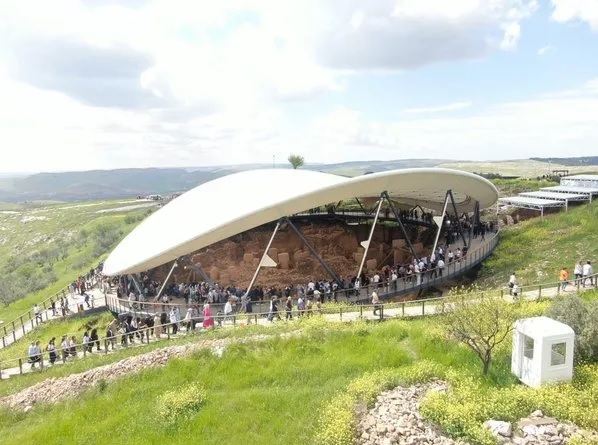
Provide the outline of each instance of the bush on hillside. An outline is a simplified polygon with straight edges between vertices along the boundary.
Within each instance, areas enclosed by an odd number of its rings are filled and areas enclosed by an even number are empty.
[[[598,300],[586,301],[575,294],[562,297],[555,298],[554,302],[547,312],[547,316],[566,324],[572,328],[575,333],[575,358],[577,362],[582,361],[587,361],[598,362]]]
[[[195,382],[167,391],[160,396],[157,401],[157,411],[160,418],[167,423],[171,424],[183,419],[191,419],[201,407],[205,401],[205,390],[202,385],[196,382]]]

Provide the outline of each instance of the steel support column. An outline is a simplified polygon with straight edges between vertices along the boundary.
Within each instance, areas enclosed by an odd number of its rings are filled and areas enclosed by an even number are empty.
[[[464,244],[464,247],[468,247],[467,241],[463,232],[461,228],[460,220],[457,209],[452,192],[452,190],[448,189],[447,193],[450,198],[453,209],[454,210],[457,221],[457,229],[459,233],[460,234]]]
[[[379,201],[377,209],[374,218],[368,239],[365,246],[362,245],[365,249],[360,265],[357,275],[358,278],[360,278],[361,274],[367,255],[371,241],[376,225],[382,205],[384,201],[383,197],[381,194]]]
[[[357,198],[354,199],[357,201],[357,202],[359,206],[363,212],[364,214],[368,214],[369,213],[362,204],[360,200]]]
[[[387,192],[388,191],[384,191],[382,195],[388,203],[398,223],[405,238],[407,244],[414,258],[417,258],[417,255],[412,244],[410,240],[407,232],[403,224],[399,214],[394,205]]]
[[[140,296],[145,297],[144,293],[139,284],[137,279],[136,278],[135,274],[129,274],[128,276],[130,280],[134,283],[134,285],[139,293]]]
[[[288,217],[284,217],[284,219],[297,235],[303,242],[310,251],[316,258],[322,266],[327,272],[337,283],[341,283],[340,277],[333,271],[319,254],[316,250],[300,231]]]
[[[443,210],[440,216],[438,217],[433,217],[434,222],[435,222],[438,227],[438,228],[433,246],[432,250],[433,254],[436,250],[439,238],[444,225],[444,217],[445,217],[448,204],[448,198],[449,200],[448,193],[445,196],[445,202],[444,200]]]
[[[175,269],[178,265],[178,262],[179,258],[177,258],[173,263],[173,264],[168,274],[154,299],[154,301],[158,301],[166,285]]]
[[[260,260],[253,276],[246,291],[245,296],[247,296],[251,290],[256,280],[263,262],[267,255],[276,234],[279,229],[281,224],[282,217],[277,223],[268,243]]]
[[[190,267],[202,277],[205,282],[212,283],[212,281],[208,274],[198,265],[192,261],[190,257],[187,255],[184,256],[180,259],[186,261]]]

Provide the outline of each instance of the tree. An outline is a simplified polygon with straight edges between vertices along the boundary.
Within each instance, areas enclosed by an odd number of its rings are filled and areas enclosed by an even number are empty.
[[[587,301],[576,295],[568,295],[555,298],[546,315],[571,327],[575,334],[575,343],[574,348],[576,361],[589,361],[594,362],[598,361],[598,324],[594,321],[598,319],[598,300]]]
[[[444,316],[440,319],[447,333],[473,350],[483,363],[483,374],[488,374],[493,352],[498,345],[510,338],[517,315],[515,304],[509,303],[498,296],[482,296],[481,292],[474,295],[474,291],[466,291],[449,297],[444,306]]]
[[[293,169],[296,169],[304,165],[304,160],[303,156],[292,154],[288,156],[288,162],[292,165]]]

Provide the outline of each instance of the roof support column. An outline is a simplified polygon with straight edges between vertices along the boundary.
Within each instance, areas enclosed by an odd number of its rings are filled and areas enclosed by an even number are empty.
[[[398,223],[405,238],[407,244],[414,258],[417,258],[417,255],[411,242],[407,232],[403,224],[399,214],[394,205],[387,192],[388,191],[383,191],[382,195],[388,203]]]
[[[371,241],[383,202],[383,194],[381,194],[370,232],[368,240],[362,242],[361,244],[365,249],[360,265],[357,275],[358,279],[361,275],[362,271],[367,255]]]
[[[356,201],[363,212],[364,214],[368,214],[369,213],[365,208],[361,202],[358,198],[355,198]]]
[[[202,277],[204,281],[211,284],[212,282],[211,278],[209,276],[200,266],[193,262],[189,256],[187,255],[186,255],[180,258],[183,260],[187,262],[192,269],[196,272]]]
[[[172,274],[174,270],[178,265],[178,262],[179,258],[177,258],[173,263],[173,264],[167,276],[154,299],[154,301],[158,301],[164,289]]]
[[[272,266],[272,259],[268,256],[268,252],[270,248],[275,236],[279,229],[281,224],[282,218],[278,220],[278,221],[268,243],[260,260],[258,264],[254,274],[247,288],[245,295],[247,296],[251,290],[259,273],[261,267],[265,265],[266,266]]]
[[[445,198],[442,212],[440,216],[435,216],[434,215],[433,220],[436,224],[438,228],[433,246],[432,250],[433,254],[436,250],[439,238],[444,224],[444,220],[446,213],[449,198],[448,193],[445,196]]]
[[[322,266],[333,279],[338,283],[340,283],[340,278],[329,266],[323,259],[316,250],[300,231],[288,217],[284,217],[284,219],[297,235],[303,242],[310,251],[316,258]]]
[[[447,194],[450,198],[451,203],[457,220],[457,229],[459,233],[460,234],[464,244],[464,247],[468,247],[468,244],[463,232],[461,228],[460,218],[459,217],[456,205],[452,192],[452,190],[448,189]]]
[[[129,274],[128,276],[129,278],[134,284],[140,296],[145,297],[145,296],[136,278],[135,274]]]

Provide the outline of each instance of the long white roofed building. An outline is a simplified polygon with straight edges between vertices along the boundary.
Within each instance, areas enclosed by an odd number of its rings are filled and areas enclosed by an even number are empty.
[[[143,272],[170,262],[180,257],[259,226],[320,206],[354,198],[377,198],[381,203],[384,197],[398,206],[419,206],[434,211],[434,220],[440,228],[447,212],[458,214],[472,212],[492,206],[498,200],[498,191],[492,183],[477,175],[461,171],[438,168],[396,170],[351,178],[315,171],[283,169],[251,170],[233,174],[202,184],[178,197],[148,217],[117,246],[104,263],[104,274],[109,275],[122,275]]]

